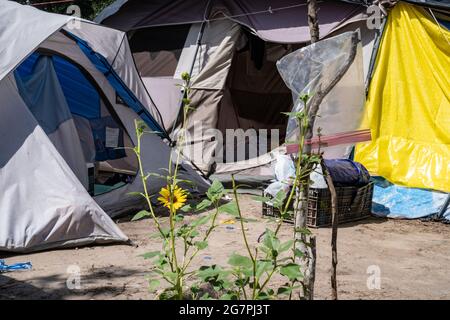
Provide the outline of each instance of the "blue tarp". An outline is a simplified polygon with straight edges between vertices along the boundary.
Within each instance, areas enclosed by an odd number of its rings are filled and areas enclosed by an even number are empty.
[[[32,268],[32,264],[30,262],[24,263],[19,263],[11,265],[6,265],[5,261],[4,260],[0,260],[0,273],[4,272],[8,272],[20,270],[28,270]]]
[[[43,56],[37,59],[33,58],[33,63],[32,68],[27,62],[24,67],[23,71],[21,66],[15,74],[16,82],[21,96],[28,107],[40,125],[48,135],[56,131],[60,124],[72,118],[71,112],[67,104],[52,62],[50,57]],[[54,105],[58,105],[58,108],[54,108]],[[49,107],[49,102],[53,103]]]
[[[447,198],[448,194],[429,190],[403,187],[392,184],[382,179],[375,179],[375,184],[372,211],[375,215],[392,218],[399,218],[412,219],[429,217],[440,212]],[[450,221],[450,206],[446,211],[443,218]]]

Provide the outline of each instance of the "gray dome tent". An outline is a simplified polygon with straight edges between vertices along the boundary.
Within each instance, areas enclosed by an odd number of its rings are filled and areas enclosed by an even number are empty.
[[[151,102],[132,61],[128,43],[121,32],[80,19],[48,13],[10,1],[0,0],[0,7],[0,72],[0,133],[2,137],[0,145],[0,251],[22,252],[116,241],[128,241],[126,237],[110,218],[131,209],[142,207],[142,198],[129,196],[128,192],[142,192],[141,180],[135,178],[138,173],[136,159],[131,151],[121,147],[131,147],[136,143],[134,120],[140,119],[159,135],[146,135],[142,142],[144,171],[155,172],[167,166],[171,150],[167,142],[169,138],[160,123],[158,113]],[[207,182],[188,166],[182,165],[185,177],[197,183],[199,189],[206,187]],[[150,192],[157,192],[166,183],[162,180],[149,183]],[[89,162],[96,168],[95,183],[89,182]]]

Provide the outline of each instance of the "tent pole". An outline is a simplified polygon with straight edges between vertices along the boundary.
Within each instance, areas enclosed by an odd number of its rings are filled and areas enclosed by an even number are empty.
[[[196,47],[194,55],[189,74],[192,75],[195,65],[196,60],[198,53],[203,37],[205,28],[207,23],[211,8],[210,6],[211,2],[211,0],[209,0],[206,5],[204,17],[201,26],[196,42]]]
[[[450,194],[448,194],[447,197],[446,201],[444,202],[443,206],[440,210],[438,214],[438,219],[442,219],[443,218],[445,213],[447,210],[447,209],[450,205]]]
[[[206,23],[208,22],[208,18],[211,11],[211,4],[212,0],[208,0],[205,9],[205,13],[203,17],[202,25],[200,26],[200,30],[198,34],[195,49],[194,57],[192,60],[191,68],[189,71],[189,75],[192,76],[192,72],[194,72],[195,62],[197,59],[198,52],[202,43],[203,35],[205,31]],[[180,122],[183,111],[183,100],[185,93],[183,92],[181,96],[181,100],[178,115],[176,120],[172,127],[172,132]],[[188,159],[192,165],[200,174],[203,178],[209,181],[209,179],[197,165],[191,160],[193,159]],[[173,145],[177,143],[174,141]]]
[[[381,27],[378,31],[375,40],[370,60],[369,68],[366,81],[366,95],[367,95],[371,81],[373,76],[376,59],[380,47],[382,36],[384,33],[385,28],[387,20],[387,16],[383,18],[383,21]]]
[[[212,0],[208,0],[205,9],[204,17],[197,37],[196,44],[195,52],[194,54],[189,73],[190,77],[192,75],[200,46],[203,38],[204,32],[208,19],[211,9],[211,4]],[[173,133],[175,129],[179,122],[182,113],[183,101],[183,99],[185,94],[184,91],[181,95],[181,100],[179,108],[179,111],[175,120],[173,124],[171,132]],[[176,141],[173,142],[176,144]]]

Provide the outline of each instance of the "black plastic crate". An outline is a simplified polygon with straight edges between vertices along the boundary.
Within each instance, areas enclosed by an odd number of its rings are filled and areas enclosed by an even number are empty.
[[[373,182],[363,187],[336,187],[337,199],[337,208],[338,222],[341,223],[359,220],[367,217],[371,215],[371,211],[373,194]],[[307,226],[312,227],[322,227],[331,225],[332,221],[331,210],[331,195],[329,189],[323,189],[309,188],[308,201]],[[263,215],[267,216],[278,217],[280,216],[279,210],[267,204],[263,203]],[[288,222],[294,223],[294,217],[291,215],[284,219]],[[292,210],[294,202],[292,200],[291,208]]]
[[[280,217],[280,211],[276,208],[268,204],[263,202],[262,205],[262,212],[263,216],[276,217]],[[284,220],[286,222],[292,223],[294,222],[294,218],[293,214],[288,215]],[[290,206],[289,211],[293,211],[295,201],[292,199]],[[263,192],[263,196],[267,198],[272,198],[272,196],[268,194],[264,193]]]

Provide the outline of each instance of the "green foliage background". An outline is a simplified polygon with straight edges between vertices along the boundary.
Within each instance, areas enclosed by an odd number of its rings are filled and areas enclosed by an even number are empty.
[[[75,0],[71,2],[67,2],[59,4],[53,4],[47,5],[37,6],[38,9],[44,10],[50,12],[62,14],[66,14],[66,10],[68,6],[73,5],[78,5],[81,9],[82,18],[93,20],[98,14],[102,10],[107,6],[115,0]],[[19,3],[24,4],[34,4],[50,2],[59,0],[18,0]]]

